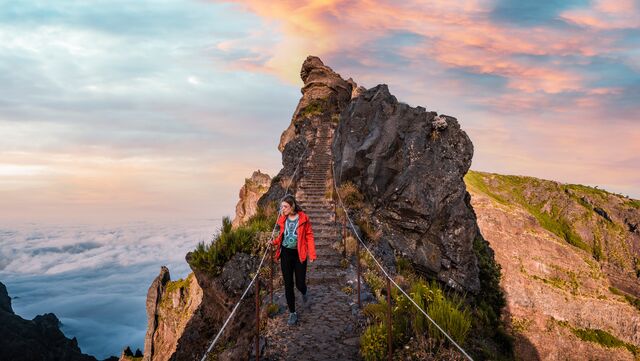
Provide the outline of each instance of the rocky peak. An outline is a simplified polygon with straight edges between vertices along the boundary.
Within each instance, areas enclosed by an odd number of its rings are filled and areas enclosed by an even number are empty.
[[[8,292],[5,285],[4,284],[0,282],[0,311],[8,312],[9,313],[14,314],[11,304],[11,299],[8,294]]]
[[[303,95],[293,115],[291,125],[283,132],[278,148],[282,153],[287,143],[300,135],[305,136],[307,141],[311,141],[319,122],[331,121],[331,114],[338,114],[351,99],[352,89],[352,84],[344,80],[340,75],[324,64],[318,57],[308,56],[302,66],[300,74],[304,84],[301,90]]]
[[[236,215],[232,223],[234,228],[246,221],[257,212],[257,203],[259,199],[269,188],[271,181],[271,177],[267,174],[263,173],[259,170],[253,172],[252,177],[245,179],[245,183],[241,188],[239,194],[239,200],[236,206]]]
[[[367,89],[362,86],[358,86],[356,82],[351,78],[350,78],[346,81],[352,86],[352,90],[351,99],[358,97],[361,94]]]
[[[26,320],[14,313],[10,304],[10,298],[4,284],[0,283],[0,360],[25,361],[37,360],[50,361],[96,361],[95,357],[81,353],[76,337],[69,340],[59,328],[60,322],[56,315],[51,313],[36,316],[31,320]]]
[[[474,213],[467,201],[468,195],[462,178],[470,167],[474,146],[455,118],[426,111],[423,107],[413,107],[397,101],[384,83],[361,93],[352,100],[341,116],[333,146],[334,164],[334,173],[338,183],[353,182],[363,193],[372,211],[372,219],[394,250],[409,258],[419,268],[455,288],[475,292],[479,291],[478,265],[473,249],[473,240],[480,236]]]
[[[154,348],[154,342],[153,342],[155,334],[158,328],[158,317],[157,317],[160,301],[166,285],[170,280],[170,275],[169,270],[166,266],[162,266],[159,275],[154,280],[148,290],[146,305],[148,323],[144,346],[144,361],[151,361],[153,356],[156,351]]]
[[[352,84],[344,79],[337,73],[327,66],[317,56],[308,56],[302,65],[300,75],[304,84],[301,90],[302,96],[294,112],[289,127],[282,133],[278,148],[282,153],[283,169],[274,177],[276,181],[258,203],[263,206],[268,202],[280,199],[284,195],[284,191],[289,183],[291,184],[290,191],[294,193],[302,173],[296,174],[295,179],[291,178],[303,152],[306,156],[301,162],[305,163],[310,154],[304,152],[315,139],[320,125],[328,123],[335,127],[340,114],[352,98]]]

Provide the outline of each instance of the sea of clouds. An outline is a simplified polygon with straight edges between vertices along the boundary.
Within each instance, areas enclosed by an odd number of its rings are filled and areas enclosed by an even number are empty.
[[[18,226],[0,226],[0,282],[5,284],[12,299],[12,305],[15,313],[26,319],[31,319],[37,315],[50,312],[55,313],[62,323],[61,328],[67,337],[77,337],[81,350],[100,359],[113,355],[119,356],[123,348],[130,344],[132,349],[143,348],[147,322],[145,304],[148,287],[164,265],[169,268],[172,280],[185,277],[191,272],[183,257],[201,241],[208,241],[219,228],[221,219],[203,219],[174,222],[134,222],[112,226],[23,224]]]

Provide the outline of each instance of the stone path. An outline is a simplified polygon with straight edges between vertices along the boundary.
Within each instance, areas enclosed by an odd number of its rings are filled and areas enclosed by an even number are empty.
[[[317,260],[308,264],[307,279],[309,298],[308,304],[304,304],[300,293],[296,290],[296,308],[299,318],[298,324],[294,326],[287,326],[288,312],[283,288],[274,292],[274,302],[280,305],[283,312],[268,320],[267,329],[265,333],[266,345],[263,360],[359,360],[359,350],[358,311],[353,302],[353,297],[343,292],[343,287],[347,285],[345,269],[341,267],[342,256],[331,245],[339,240],[339,233],[336,227],[333,201],[326,196],[327,191],[332,189],[331,169],[331,146],[333,131],[327,123],[319,128],[315,144],[311,146],[309,161],[303,168],[304,172],[296,197],[310,218],[315,237]],[[274,277],[281,278],[280,264],[276,264]]]

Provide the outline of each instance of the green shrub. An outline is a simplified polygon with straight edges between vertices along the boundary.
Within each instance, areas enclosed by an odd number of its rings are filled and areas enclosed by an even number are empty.
[[[272,230],[275,224],[277,215],[272,206],[265,209],[259,207],[257,213],[244,224],[233,230],[231,221],[229,217],[224,217],[222,221],[222,227],[209,244],[203,242],[199,242],[196,248],[190,255],[189,263],[191,267],[207,271],[215,275],[220,273],[225,263],[234,255],[239,252],[250,253],[257,244],[258,236],[258,232],[267,232]]]
[[[369,286],[374,294],[378,295],[381,294],[381,290],[385,287],[385,281],[382,277],[378,275],[376,271],[371,269],[362,274],[365,281]]]
[[[383,324],[373,324],[366,328],[360,339],[360,353],[365,361],[374,361],[383,360],[386,358],[388,349],[387,342],[387,335],[386,330]]]
[[[462,299],[454,295],[453,297],[447,298],[440,289],[433,285],[430,287],[433,294],[433,299],[429,304],[426,311],[429,316],[448,333],[450,337],[454,339],[458,344],[462,344],[465,340],[471,327],[471,313],[464,305]],[[428,323],[429,334],[431,338],[439,341],[445,339],[445,335],[432,324],[434,323]]]
[[[278,313],[280,308],[279,309],[279,305],[275,303],[270,303],[267,307],[267,313],[269,317],[272,317]]]

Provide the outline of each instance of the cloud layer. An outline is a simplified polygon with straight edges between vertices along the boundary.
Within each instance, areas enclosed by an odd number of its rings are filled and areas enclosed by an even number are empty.
[[[62,226],[29,224],[0,228],[0,280],[7,286],[14,310],[17,314],[26,319],[31,319],[37,315],[49,312],[55,313],[62,322],[62,329],[67,337],[77,337],[82,351],[100,359],[119,354],[125,346],[143,349],[147,322],[145,304],[148,287],[159,272],[162,265],[168,265],[173,280],[185,277],[190,271],[183,257],[200,241],[208,240],[220,225],[220,219],[162,223],[137,222],[116,226],[96,226],[90,225]]]

